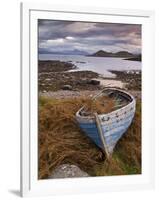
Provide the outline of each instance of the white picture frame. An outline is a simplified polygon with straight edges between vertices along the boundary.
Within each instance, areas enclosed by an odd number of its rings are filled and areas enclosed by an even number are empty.
[[[132,10],[113,9],[92,7],[76,7],[64,5],[33,4],[31,3],[22,3],[21,6],[21,196],[38,196],[60,194],[67,194],[88,193],[114,191],[141,189],[149,189],[154,187],[155,170],[154,169],[155,139],[154,130],[154,11]],[[143,74],[142,79],[142,99],[143,103],[142,126],[142,175],[102,177],[97,177],[66,179],[38,180],[37,175],[38,165],[37,146],[37,124],[37,110],[38,102],[37,98],[38,94],[37,87],[37,59],[38,55],[37,48],[37,19],[51,19],[81,21],[88,21],[142,24],[142,56],[143,54],[142,65]]]

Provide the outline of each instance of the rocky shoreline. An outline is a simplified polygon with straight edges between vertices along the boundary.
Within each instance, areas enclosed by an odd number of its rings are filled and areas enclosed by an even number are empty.
[[[119,71],[111,70],[110,72],[116,75],[116,77],[114,78],[101,77],[99,74],[91,71],[69,71],[76,68],[76,66],[71,62],[51,61],[47,60],[49,61],[39,61],[38,66],[39,64],[38,71],[38,89],[40,93],[45,93],[52,92],[60,90],[66,90],[79,91],[88,90],[92,91],[101,89],[106,86],[110,86],[123,88],[123,84],[124,84],[124,88],[130,90],[141,90],[141,71],[132,70],[130,71]]]
[[[141,70],[137,70],[125,71],[121,71],[111,70],[110,72],[116,75],[116,80],[120,80],[125,83],[126,83],[126,88],[129,90],[141,90],[141,79],[142,77]]]
[[[57,91],[61,89],[76,90],[84,90],[88,89],[89,90],[93,90],[100,89],[99,82],[91,80],[100,76],[96,73],[91,71],[84,71],[68,72],[70,71],[68,70],[75,69],[75,65],[71,63],[56,61],[39,61],[39,65],[38,82],[39,90],[40,92]],[[69,87],[63,87],[67,85],[68,86],[69,84]]]
[[[63,90],[59,90],[57,91],[52,91],[44,93],[40,92],[39,95],[40,96],[48,98],[58,99],[62,99],[77,98],[81,97],[84,98],[91,98],[100,92],[98,91],[100,90],[95,90],[89,91],[91,90],[74,91]],[[139,91],[133,90],[129,90],[129,91],[135,98],[140,99],[141,99],[141,91],[137,90]]]

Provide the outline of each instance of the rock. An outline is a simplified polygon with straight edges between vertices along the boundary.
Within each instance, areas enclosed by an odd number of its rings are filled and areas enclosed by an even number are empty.
[[[100,81],[92,79],[93,80],[88,80],[87,83],[89,84],[96,85],[100,85]]]
[[[46,78],[45,81],[51,81],[51,79],[50,78]]]
[[[82,86],[88,83],[87,82],[87,81],[83,79],[84,80],[75,80],[75,85],[79,85]]]
[[[62,88],[64,90],[72,90],[72,86],[70,85],[63,85]]]
[[[63,178],[78,177],[88,177],[89,175],[85,172],[81,170],[78,166],[69,164],[63,164],[59,166],[54,170],[53,174],[48,178]]]

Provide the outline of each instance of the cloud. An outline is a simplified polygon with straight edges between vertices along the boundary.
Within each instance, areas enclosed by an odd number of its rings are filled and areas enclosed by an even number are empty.
[[[39,42],[39,49],[44,52],[59,52],[63,53],[72,51],[75,49],[77,50],[76,53],[82,51],[89,52],[87,53],[92,53],[101,49],[108,51],[113,51],[113,52],[117,51],[126,50],[135,53],[141,53],[141,25],[131,24],[104,23],[80,22],[63,21],[45,20],[38,20]]]
[[[76,38],[69,36],[68,36],[64,39],[70,40],[74,40]]]

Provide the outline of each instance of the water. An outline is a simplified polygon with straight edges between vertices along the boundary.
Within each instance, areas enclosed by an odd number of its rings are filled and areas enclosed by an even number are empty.
[[[135,61],[133,61],[123,60],[123,58],[119,58],[101,57],[93,57],[74,55],[63,55],[45,54],[40,54],[39,57],[40,60],[58,60],[68,62],[70,62],[76,65],[77,67],[77,69],[69,70],[72,71],[83,71],[87,70],[99,73],[100,74],[103,76],[108,77],[114,77],[115,75],[108,71],[111,70],[123,71],[127,70],[131,71],[132,70],[141,70],[141,62]]]

